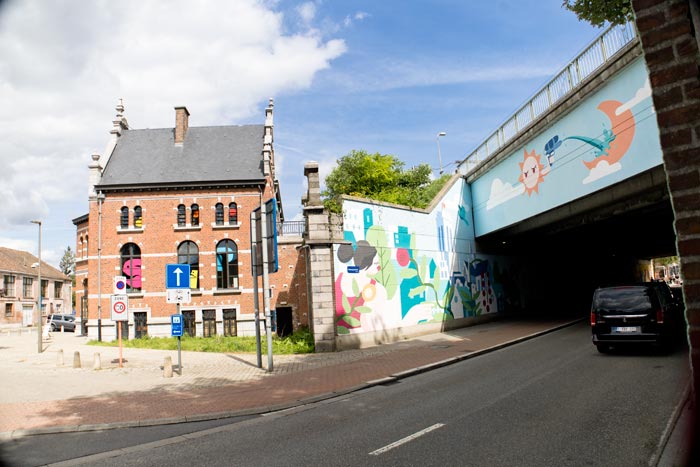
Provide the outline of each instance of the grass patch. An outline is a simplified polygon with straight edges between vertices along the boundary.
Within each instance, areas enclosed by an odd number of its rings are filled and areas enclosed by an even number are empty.
[[[255,353],[257,350],[255,337],[225,337],[217,336],[206,338],[185,336],[181,337],[181,350],[186,351],[225,353]],[[301,354],[314,352],[314,343],[312,333],[307,329],[302,329],[282,339],[273,334],[272,345],[273,354]],[[177,337],[144,337],[138,339],[122,340],[122,346],[128,348],[138,348],[162,350],[177,350]],[[108,347],[118,347],[118,339],[110,342],[104,341],[89,340],[88,345]],[[262,353],[267,353],[267,337],[262,334],[261,339]]]

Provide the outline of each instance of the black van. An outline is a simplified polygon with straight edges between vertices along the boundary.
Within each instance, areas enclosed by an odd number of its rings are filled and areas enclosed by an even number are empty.
[[[664,346],[670,345],[679,334],[683,320],[678,303],[673,297],[667,284],[663,282],[650,282],[633,285],[599,288],[594,292],[590,317],[593,343],[601,353],[609,352],[610,346],[627,343],[655,343]]]

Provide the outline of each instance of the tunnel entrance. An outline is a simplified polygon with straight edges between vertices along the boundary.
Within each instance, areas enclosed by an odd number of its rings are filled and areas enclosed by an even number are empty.
[[[520,267],[518,286],[523,299],[520,312],[529,313],[584,316],[588,313],[593,290],[599,286],[623,284],[640,281],[640,263],[659,257],[676,255],[676,240],[673,226],[674,216],[667,190],[663,168],[659,167],[644,174],[518,224],[475,239],[478,252],[513,258]]]

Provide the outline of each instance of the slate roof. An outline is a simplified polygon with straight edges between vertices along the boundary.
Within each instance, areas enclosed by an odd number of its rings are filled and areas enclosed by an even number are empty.
[[[11,273],[20,274],[28,276],[37,276],[39,271],[35,268],[30,266],[38,261],[38,258],[30,253],[23,251],[0,247],[0,271],[4,273]],[[70,277],[66,276],[59,270],[43,261],[41,261],[41,269],[42,279],[51,279],[63,281],[71,281]]]
[[[103,172],[102,179],[98,187],[102,189],[153,186],[211,185],[218,184],[235,185],[239,184],[264,183],[264,178],[262,157],[264,125],[240,125],[238,126],[191,127],[187,130],[183,145],[174,145],[174,128],[158,129],[124,130],[119,138],[116,146]]]

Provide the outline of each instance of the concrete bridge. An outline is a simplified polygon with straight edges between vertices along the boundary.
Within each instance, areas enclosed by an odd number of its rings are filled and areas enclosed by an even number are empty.
[[[319,212],[317,167],[309,166],[305,171],[309,178],[307,208],[312,248],[320,249],[326,240],[328,252],[317,257],[332,257],[333,267],[310,272],[314,330],[318,340],[339,348],[386,342],[406,336],[453,328],[505,313],[548,313],[584,316],[588,311],[593,289],[605,283],[650,280],[649,258],[676,255],[673,221],[649,80],[641,48],[632,24],[607,30],[497,129],[461,163],[452,179],[426,210],[349,197],[344,199],[342,219],[328,227]]]

